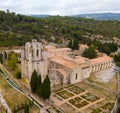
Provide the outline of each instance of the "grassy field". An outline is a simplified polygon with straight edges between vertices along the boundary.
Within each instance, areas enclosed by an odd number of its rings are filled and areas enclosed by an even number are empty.
[[[28,101],[27,97],[20,93],[14,89],[3,79],[2,78],[1,74],[0,76],[0,80],[1,78],[2,80],[0,84],[0,87],[2,94],[5,99],[7,103],[11,109],[13,112],[13,110],[15,106],[23,104],[27,101]]]
[[[19,104],[19,106],[23,104],[24,104],[24,103],[29,101],[27,97],[24,95],[20,93],[14,89],[5,81],[1,75],[0,76],[0,81],[1,79],[0,84],[0,89],[2,94],[8,105],[11,109],[13,111],[15,106],[16,108]],[[39,111],[38,108],[37,109],[34,105],[33,107],[30,107],[30,109],[31,113],[37,113]],[[22,113],[24,112],[19,112]],[[1,113],[1,110],[0,112]]]

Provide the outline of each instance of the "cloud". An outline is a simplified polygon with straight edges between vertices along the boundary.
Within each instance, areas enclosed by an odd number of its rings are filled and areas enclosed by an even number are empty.
[[[9,10],[17,13],[28,14],[44,14],[67,15],[77,14],[84,13],[88,13],[105,12],[119,12],[120,14],[120,10],[119,6],[120,2],[119,0],[87,0],[19,0],[21,1],[17,0],[0,0],[0,8],[1,10],[5,10],[9,9]]]

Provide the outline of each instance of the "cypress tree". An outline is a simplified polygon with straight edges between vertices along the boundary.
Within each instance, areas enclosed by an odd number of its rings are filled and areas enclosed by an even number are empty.
[[[43,82],[42,89],[42,95],[43,99],[49,99],[51,94],[50,80],[48,76],[49,75],[47,75]]]
[[[24,113],[29,113],[29,106],[26,102],[24,108]]]
[[[37,78],[37,89],[38,89],[40,85],[41,87],[42,82],[41,81],[41,76],[40,74]]]
[[[37,80],[38,76],[36,70],[34,70],[32,74],[30,82],[31,90],[34,94],[35,93],[37,89]]]
[[[0,63],[3,64],[3,55],[4,54],[0,53]]]
[[[17,113],[15,106],[13,112],[13,113]]]
[[[8,113],[7,109],[6,108],[6,113]]]
[[[40,97],[42,97],[42,83],[38,88],[36,92],[36,94]]]
[[[41,75],[39,75],[37,81],[37,89],[36,93],[40,98],[42,94],[42,86]]]
[[[73,45],[73,49],[74,49],[78,50],[79,48],[79,43],[77,39],[74,39]]]

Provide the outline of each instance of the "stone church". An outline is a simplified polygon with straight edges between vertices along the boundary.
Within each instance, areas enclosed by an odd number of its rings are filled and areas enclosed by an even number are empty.
[[[29,84],[31,77],[33,71],[36,70],[38,74],[40,74],[43,81],[47,74],[49,77],[51,82],[51,86],[54,86],[62,84],[73,84],[79,82],[80,82],[85,79],[90,77],[90,74],[98,71],[108,69],[106,68],[111,68],[113,60],[112,58],[106,55],[104,55],[104,56],[92,59],[89,59],[84,57],[73,55],[74,54],[71,50],[70,48],[58,48],[54,46],[50,45],[43,45],[42,43],[35,41],[37,40],[32,40],[32,42],[27,42],[22,50],[21,55],[21,60],[22,74],[22,78],[26,78],[25,79],[27,82]]]

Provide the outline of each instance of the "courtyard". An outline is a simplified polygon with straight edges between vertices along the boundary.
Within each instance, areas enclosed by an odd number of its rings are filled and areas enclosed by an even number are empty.
[[[52,94],[52,101],[54,101],[54,103],[58,106],[62,106],[62,108],[63,110],[65,106],[69,108],[69,106],[71,110],[72,109],[70,113],[72,113],[72,111],[77,110],[75,111],[80,111],[85,109],[103,100],[104,98],[94,94],[94,93],[91,92],[76,85],[72,85],[72,86],[62,89],[61,90],[56,92]]]
[[[62,87],[64,88],[60,88],[60,89],[53,92],[51,98],[54,104],[64,111],[66,112],[64,113],[101,113],[105,112],[106,113],[110,113],[110,111],[112,108],[114,104],[115,94],[114,96],[112,92],[108,92],[103,89],[102,90],[99,88],[86,83],[87,82],[83,82],[68,86],[66,86]]]

